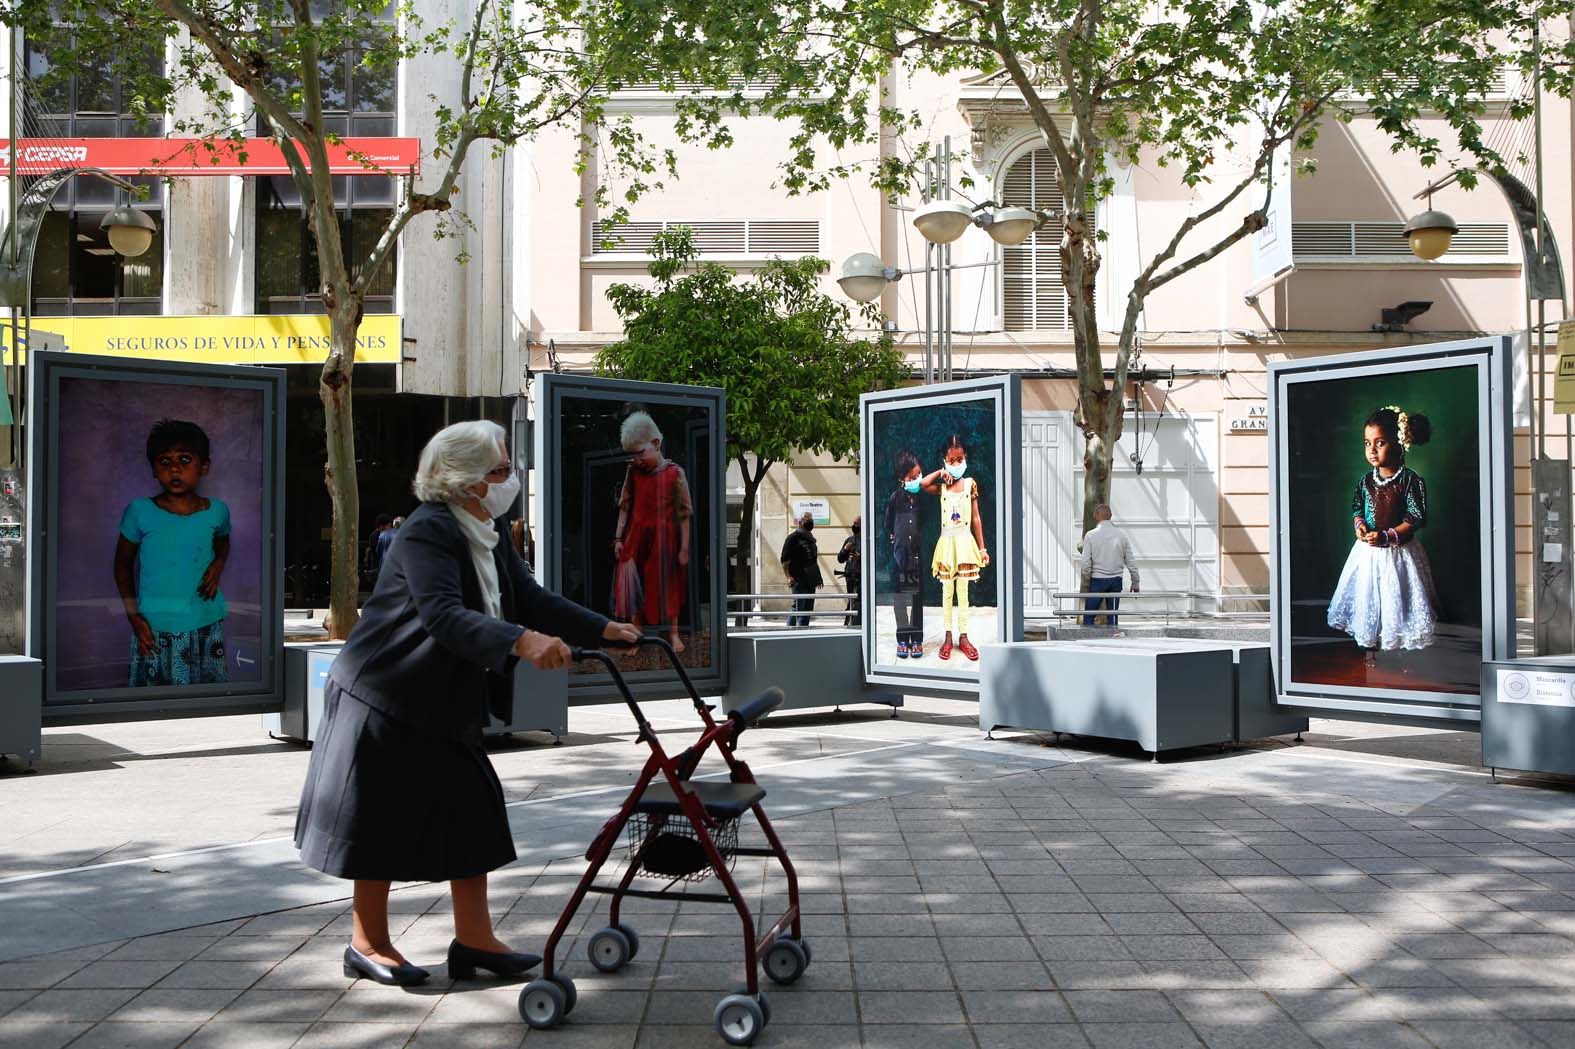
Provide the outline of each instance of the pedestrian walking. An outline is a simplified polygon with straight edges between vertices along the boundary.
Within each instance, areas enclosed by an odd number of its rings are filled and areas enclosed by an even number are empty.
[[[1130,577],[1131,593],[1139,593],[1139,574],[1134,561],[1131,544],[1124,532],[1112,523],[1113,512],[1108,504],[1101,504],[1095,508],[1096,527],[1084,536],[1080,561],[1082,589],[1089,594],[1116,594],[1122,591],[1123,569]],[[1095,625],[1095,612],[1106,609],[1106,626],[1116,628],[1119,597],[1086,597],[1083,625],[1089,627]]]
[[[514,950],[495,935],[487,900],[487,874],[516,858],[501,786],[481,741],[490,715],[512,720],[513,670],[521,659],[543,670],[567,667],[573,644],[633,643],[639,633],[539,587],[494,519],[514,504],[520,488],[501,426],[477,420],[439,430],[422,452],[413,487],[422,504],[400,527],[365,609],[330,670],[325,690],[326,719],[311,754],[294,836],[306,866],[354,882],[351,939],[343,954],[345,975],[405,986],[423,983],[429,975],[394,947],[387,923],[391,881],[448,881],[455,931],[447,956],[448,977],[465,980],[481,968],[505,977],[525,973],[540,959]]]
[[[814,518],[807,512],[798,520],[798,527],[788,535],[781,550],[779,559],[790,580],[792,591],[795,595],[813,595],[824,582],[818,561],[818,546],[813,536]],[[798,597],[794,602],[794,615],[789,616],[788,627],[808,627],[812,621],[807,613],[813,609],[814,597]]]

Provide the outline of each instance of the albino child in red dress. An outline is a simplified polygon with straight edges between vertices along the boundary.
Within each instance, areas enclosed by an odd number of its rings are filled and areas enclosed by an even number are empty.
[[[685,647],[679,635],[680,615],[686,593],[693,505],[683,468],[662,456],[662,434],[649,413],[634,410],[621,424],[620,439],[623,449],[630,454],[630,464],[619,499],[619,515],[614,538],[615,573],[613,591],[613,615],[642,627],[666,627],[674,650],[682,652]]]

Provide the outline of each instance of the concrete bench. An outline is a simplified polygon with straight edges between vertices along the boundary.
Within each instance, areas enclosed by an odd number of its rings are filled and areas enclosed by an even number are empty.
[[[1308,719],[1285,711],[1277,704],[1269,645],[1260,642],[1199,639],[1168,636],[1095,640],[1080,643],[1148,648],[1158,651],[1194,651],[1224,649],[1231,651],[1234,664],[1233,739],[1238,742],[1305,732],[1308,727]]]
[[[724,711],[731,711],[771,686],[782,688],[786,698],[779,710],[838,706],[855,703],[872,703],[892,706],[894,715],[903,702],[902,694],[865,683],[861,632],[853,629],[819,629],[807,628],[776,631],[753,631],[733,633],[728,635],[729,685],[721,700]]]
[[[324,716],[324,690],[329,670],[343,642],[288,643],[284,646],[285,698],[282,711],[262,715],[262,727],[273,738],[308,744],[315,740]],[[542,671],[522,662],[516,666],[513,676],[514,690],[513,720],[506,725],[493,718],[484,735],[496,736],[529,731],[544,731],[552,734],[558,743],[567,732],[568,687],[566,670]]]
[[[1134,741],[1156,758],[1163,751],[1230,742],[1234,739],[1234,658],[1227,648],[1176,650],[1124,645],[1114,640],[1095,643],[995,643],[980,645],[980,725],[986,732],[1009,727]]]

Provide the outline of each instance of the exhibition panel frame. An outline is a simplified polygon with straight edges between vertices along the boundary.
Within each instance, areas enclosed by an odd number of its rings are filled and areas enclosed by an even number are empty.
[[[963,608],[974,625],[987,613],[990,627],[970,639],[977,644],[1019,641],[1023,636],[1022,567],[1022,413],[1020,377],[1001,376],[869,393],[861,396],[861,510],[863,518],[861,608],[865,681],[869,684],[899,687],[909,693],[977,697],[980,689],[979,666],[958,649],[941,662],[934,640],[945,636],[948,601],[956,602],[937,579],[935,545],[942,533],[939,492],[917,494],[910,553],[898,555],[899,542],[887,533],[886,518],[894,499],[903,499],[897,464],[916,458],[921,477],[942,466],[944,444],[957,432],[991,453],[978,457],[979,448],[968,449],[967,477],[975,477],[985,544],[993,555],[969,585],[974,590],[967,605],[952,605],[959,627]],[[919,654],[898,659],[895,652],[904,632],[917,639]],[[930,600],[940,589],[941,615],[939,625],[923,626]]]
[[[275,711],[282,704],[284,463],[286,374],[282,369],[180,363],[39,351],[31,354],[28,440],[31,540],[28,550],[28,654],[43,660],[43,713],[46,724],[101,722]],[[152,466],[153,432],[171,422],[209,448],[211,458],[196,462],[197,480],[163,480]],[[200,511],[188,514],[161,508],[171,492],[183,492]],[[163,650],[200,635],[203,644],[170,659]],[[129,617],[127,599],[138,600],[146,639]],[[198,603],[186,591],[192,575],[201,576]],[[181,552],[185,562],[171,570],[171,552]],[[222,563],[216,539],[224,538]]]
[[[674,606],[687,634],[685,668],[696,686],[709,695],[724,691],[728,681],[726,630],[726,403],[723,389],[565,374],[541,374],[533,379],[534,438],[531,459],[535,473],[534,518],[539,530],[536,569],[541,583],[548,589],[615,618],[629,619],[619,602],[630,599],[653,619],[651,602],[668,602],[658,613]],[[677,586],[653,560],[674,543],[669,532],[647,529],[647,553],[630,556],[639,562],[636,598],[621,598],[624,562],[609,551],[619,521],[632,530],[639,494],[630,496],[630,480],[635,474],[631,453],[622,446],[624,424],[635,411],[646,412],[658,433],[662,458],[681,467],[672,485],[685,487],[692,512],[687,564],[672,567]],[[654,698],[688,695],[665,664],[642,665],[649,648],[630,655],[623,676],[638,696]],[[599,702],[619,695],[610,675],[592,664],[581,664],[569,673],[570,705]],[[694,646],[704,644],[708,657],[701,662]]]
[[[1480,664],[1514,656],[1514,551],[1511,342],[1508,336],[1487,337],[1269,364],[1270,474],[1270,595],[1277,702],[1312,711],[1460,724],[1480,721]],[[1384,534],[1372,543],[1355,528],[1355,519],[1379,506],[1378,488],[1399,480],[1406,494],[1381,496],[1422,521],[1397,545]],[[1393,421],[1399,411],[1431,419],[1425,430],[1408,422],[1399,469],[1385,478],[1374,443],[1393,439],[1376,420],[1381,409]]]

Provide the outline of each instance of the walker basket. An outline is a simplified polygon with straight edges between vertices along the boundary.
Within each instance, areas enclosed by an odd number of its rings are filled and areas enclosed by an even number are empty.
[[[699,882],[711,877],[714,872],[703,845],[693,825],[683,815],[637,812],[631,816],[627,825],[627,845],[630,862],[638,865],[638,873],[672,881]],[[710,830],[711,839],[730,871],[734,865],[738,844],[738,817],[720,818]]]

